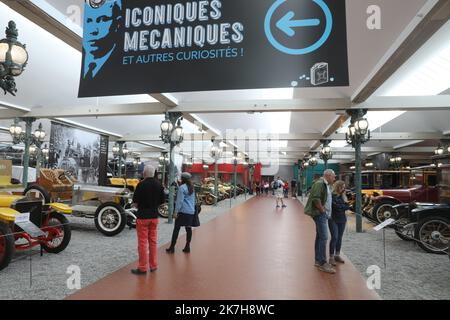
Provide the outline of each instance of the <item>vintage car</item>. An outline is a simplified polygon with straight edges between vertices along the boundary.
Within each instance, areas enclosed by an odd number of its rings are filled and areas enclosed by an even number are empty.
[[[396,222],[390,226],[401,239],[408,241],[416,240],[419,246],[427,252],[439,254],[448,254],[450,249],[450,205],[446,204],[420,203],[411,202],[413,203],[395,205],[390,209],[393,211],[392,216],[396,216]]]
[[[71,209],[70,215],[78,217],[92,218],[98,231],[107,236],[114,236],[120,233],[126,226],[134,227],[136,218],[135,213],[135,209],[131,207],[133,193],[128,188],[124,187],[128,182],[123,179],[112,180],[111,184],[117,183],[117,187],[107,187],[91,185],[77,184],[76,180],[66,171],[57,169],[41,169],[38,183],[30,184],[24,191],[24,195],[30,198],[41,201],[44,205],[56,201],[70,205]],[[131,185],[135,185],[136,181],[131,181]]]
[[[20,196],[16,196],[4,193],[0,195],[0,271],[8,266],[12,259],[16,250],[26,250],[39,245],[45,251],[49,253],[58,253],[64,250],[69,244],[71,237],[71,230],[68,219],[63,215],[72,212],[68,206],[58,203],[52,203],[45,205],[39,200],[35,200]],[[18,218],[22,213],[29,213],[28,221],[32,223],[37,230],[26,231],[19,226]],[[22,224],[20,225],[25,228]]]
[[[414,201],[421,202],[438,202],[438,189],[436,185],[436,172],[427,168],[419,169],[397,171],[375,171],[363,172],[362,195],[363,193],[362,210],[363,215],[370,220],[376,223],[380,223],[390,218],[396,218],[395,214],[395,210],[391,210],[393,206],[402,203],[409,203]],[[355,199],[351,194],[348,198]]]

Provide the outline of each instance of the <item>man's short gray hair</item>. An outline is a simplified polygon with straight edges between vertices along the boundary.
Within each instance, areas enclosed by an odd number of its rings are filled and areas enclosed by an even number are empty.
[[[323,174],[323,176],[329,175],[333,175],[336,176],[335,172],[333,171],[335,170],[330,169],[326,169]]]
[[[155,167],[149,164],[148,164],[144,166],[143,177],[146,178],[153,178],[155,175]]]

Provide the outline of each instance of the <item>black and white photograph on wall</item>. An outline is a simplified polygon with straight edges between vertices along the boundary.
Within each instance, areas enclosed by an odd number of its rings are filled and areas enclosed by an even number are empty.
[[[77,179],[79,183],[88,184],[93,184],[97,185],[99,181],[100,155],[101,139],[100,135],[57,123],[52,122],[51,128],[50,145],[50,153],[49,164],[53,168],[63,169],[71,174]]]

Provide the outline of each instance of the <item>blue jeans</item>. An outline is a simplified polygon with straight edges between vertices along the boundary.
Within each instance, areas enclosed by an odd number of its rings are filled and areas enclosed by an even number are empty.
[[[329,248],[330,252],[330,256],[334,256],[335,252],[339,254],[341,250],[342,240],[346,225],[346,222],[340,223],[335,222],[332,218],[328,222],[329,227],[331,235],[330,246]]]
[[[313,217],[313,219],[316,225],[316,229],[315,250],[315,261],[322,265],[327,262],[326,253],[326,249],[328,236],[328,232],[327,223],[328,219],[326,214],[320,214],[319,216]]]

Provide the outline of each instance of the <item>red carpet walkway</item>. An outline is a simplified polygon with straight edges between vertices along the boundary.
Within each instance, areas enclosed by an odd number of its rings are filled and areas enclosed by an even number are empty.
[[[167,255],[164,250],[168,246],[163,246],[158,249],[159,267],[157,271],[146,276],[134,276],[129,271],[137,265],[131,264],[68,297],[68,299],[124,299],[205,300],[229,299],[245,300],[312,299],[379,299],[378,295],[367,288],[365,281],[348,259],[346,264],[338,266],[338,272],[334,275],[326,274],[317,270],[314,266],[314,249],[315,226],[311,218],[303,214],[303,206],[296,200],[288,200],[286,210],[276,209],[274,198],[256,197],[232,209],[230,213],[225,214],[203,225],[194,231],[190,254],[186,254],[181,251],[186,237],[181,235],[174,255]]]

